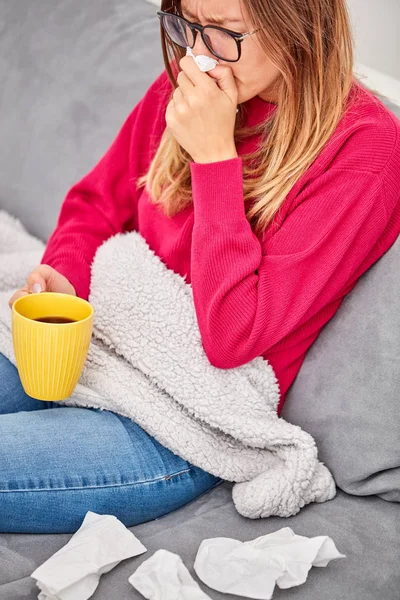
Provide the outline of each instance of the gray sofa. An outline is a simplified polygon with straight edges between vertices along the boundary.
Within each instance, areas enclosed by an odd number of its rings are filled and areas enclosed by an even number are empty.
[[[107,149],[125,118],[163,68],[156,8],[142,0],[98,0],[84,3],[77,0],[36,0],[32,2],[0,0],[0,73],[2,84],[0,99],[0,206],[20,218],[29,231],[45,240],[53,229],[60,206],[68,188],[92,167]],[[334,469],[335,478],[343,483],[335,499],[327,503],[308,505],[297,515],[288,519],[272,518],[254,521],[243,518],[236,511],[231,500],[231,483],[225,483],[181,509],[162,518],[131,528],[148,549],[148,553],[126,561],[101,578],[94,600],[125,600],[143,597],[128,584],[128,578],[140,564],[161,547],[179,553],[196,580],[193,563],[200,542],[207,537],[224,536],[248,540],[289,525],[297,534],[309,536],[330,535],[346,558],[332,563],[325,569],[312,568],[305,585],[287,590],[276,589],[274,596],[277,600],[342,600],[400,600],[400,498],[385,485],[377,490],[370,487],[371,477],[367,475],[361,487],[347,483],[346,474],[351,468],[350,463],[344,474]],[[34,599],[38,591],[30,573],[67,542],[71,535],[37,535],[3,534],[0,538],[0,600]],[[300,424],[314,435],[322,452],[321,457],[330,466],[332,444],[323,446],[330,433],[306,419],[308,396],[320,398],[325,376],[324,401],[331,402],[329,418],[335,416],[335,402],[342,401],[323,364],[319,372],[315,367],[352,306],[350,301],[338,314],[331,328],[325,330],[308,356],[297,379],[288,396],[284,417]],[[393,264],[400,264],[399,248],[397,243],[383,264],[393,273]],[[213,599],[227,598],[200,583],[203,590]],[[391,389],[398,400],[400,394],[400,383]],[[332,368],[346,367],[337,359]],[[380,448],[373,444],[372,460]],[[371,277],[360,285],[374,285]],[[392,105],[390,109],[400,115],[400,110]],[[353,389],[344,388],[349,398]],[[400,462],[388,471],[397,471]]]

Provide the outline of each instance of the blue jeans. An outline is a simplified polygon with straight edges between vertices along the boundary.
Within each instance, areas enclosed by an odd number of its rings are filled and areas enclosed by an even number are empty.
[[[133,421],[112,412],[95,409],[68,407],[61,403],[37,401],[24,393],[17,369],[0,353],[0,532],[17,533],[73,533],[79,528],[88,510],[103,514],[113,514],[128,527],[158,518],[185,505],[219,484],[222,480],[187,462],[160,444]]]

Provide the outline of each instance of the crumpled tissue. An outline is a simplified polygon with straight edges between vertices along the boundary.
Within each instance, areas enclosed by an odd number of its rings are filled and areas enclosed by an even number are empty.
[[[186,49],[186,55],[192,56],[197,64],[199,68],[202,72],[206,72],[216,67],[219,63],[219,61],[211,58],[205,55],[199,55],[195,56],[192,51],[192,49],[188,46]]]
[[[202,591],[198,584],[191,576],[179,555],[163,549],[154,552],[154,555],[142,563],[135,572],[130,576],[129,581],[133,587],[137,589],[144,597],[150,600],[210,600],[210,597]]]
[[[38,596],[38,600],[86,600],[92,596],[98,586],[100,577],[104,573],[108,572],[123,560],[143,553],[147,551],[146,547],[113,515],[101,515],[88,511],[79,529],[71,538],[68,543],[34,571],[31,576],[37,580],[37,585],[41,591]]]
[[[346,557],[339,553],[332,539],[326,535],[312,538],[296,535],[288,526],[275,532],[244,542],[228,538],[213,538],[204,540],[199,547],[194,565],[194,569],[199,578],[210,587],[218,591],[261,600],[271,600],[276,584],[281,590],[303,584],[307,579],[308,573],[312,566],[325,567],[332,560]]]
[[[329,536],[309,538],[295,534],[287,527],[244,543],[230,538],[212,538],[204,540],[199,547],[194,565],[194,569],[198,577],[209,587],[221,592],[261,600],[271,600],[276,584],[282,589],[300,585],[304,583],[312,566],[325,567],[330,561],[345,556],[337,551],[335,544]],[[201,589],[192,577],[179,556],[165,550],[158,550],[152,557],[143,562],[133,575],[129,578],[129,582],[148,600],[205,600],[209,598]]]

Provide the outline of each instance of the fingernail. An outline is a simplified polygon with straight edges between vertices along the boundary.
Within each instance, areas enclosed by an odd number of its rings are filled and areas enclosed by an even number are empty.
[[[42,292],[42,287],[40,283],[35,283],[32,288],[32,293],[38,293]]]

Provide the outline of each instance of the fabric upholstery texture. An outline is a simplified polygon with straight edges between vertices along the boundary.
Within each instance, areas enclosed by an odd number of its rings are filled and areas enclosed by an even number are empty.
[[[161,518],[132,528],[134,533],[148,549],[142,556],[124,561],[109,573],[102,576],[92,600],[143,600],[142,596],[128,582],[128,578],[142,562],[162,548],[178,553],[201,588],[214,600],[238,600],[239,596],[228,596],[207,588],[198,578],[193,569],[194,560],[201,540],[212,537],[230,537],[243,541],[252,539],[288,526],[298,534],[307,536],[330,535],[341,553],[348,557],[335,562],[322,569],[312,568],[305,585],[285,590],[277,590],[274,595],[275,600],[378,600],[398,600],[400,584],[398,541],[400,533],[398,504],[386,502],[378,497],[357,498],[340,491],[334,500],[323,504],[310,504],[297,515],[286,519],[275,517],[256,521],[239,516],[231,500],[231,484],[223,483],[211,492],[180,509]],[[70,535],[37,535],[3,534],[0,538],[0,600],[36,600],[38,593],[34,580],[29,578],[34,569],[69,541]]]
[[[284,419],[301,426],[316,439],[320,458],[331,470],[338,486],[349,493],[362,496],[376,494],[387,500],[400,502],[400,310],[400,280],[399,275],[400,253],[400,238],[362,277],[353,290],[345,298],[338,311],[325,327],[309,350],[298,374],[288,393],[281,415]]]
[[[41,0],[24,3],[0,0],[0,70],[2,85],[0,99],[0,139],[8,142],[0,144],[0,161],[4,177],[0,177],[0,206],[20,217],[31,232],[45,240],[54,228],[59,209],[69,187],[91,169],[106,151],[128,115],[150,85],[164,68],[162,58],[157,8],[140,0],[98,0],[84,4],[78,0]]]

